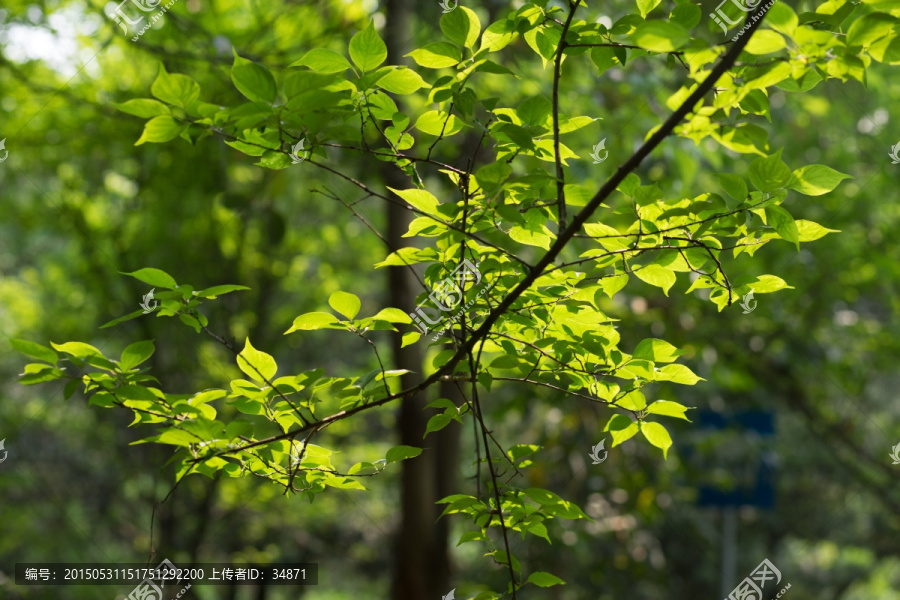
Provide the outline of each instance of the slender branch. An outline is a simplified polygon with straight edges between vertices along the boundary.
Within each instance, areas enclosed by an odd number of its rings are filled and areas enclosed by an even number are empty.
[[[557,201],[559,230],[565,229],[567,219],[564,186],[564,174],[560,151],[559,102],[559,84],[561,76],[561,64],[565,49],[567,45],[566,36],[581,0],[576,0],[573,5],[570,0],[570,12],[562,29],[560,41],[557,50],[554,67],[552,101],[554,145],[557,186]]]
[[[294,431],[269,437],[249,444],[238,449],[216,453],[211,456],[231,453],[288,438],[300,432],[348,418],[356,413],[383,405],[398,399],[408,397],[431,386],[445,375],[451,373],[460,360],[470,352],[478,342],[487,336],[494,324],[513,304],[542,274],[545,268],[553,262],[565,246],[595,211],[599,208],[618,186],[675,128],[735,62],[755,31],[762,25],[765,18],[761,18],[751,24],[749,30],[731,46],[704,80],[682,104],[607,181],[567,227],[559,234],[547,253],[529,270],[525,277],[488,315],[476,331],[463,343],[446,363],[418,384],[381,399],[339,412],[315,422],[307,424]],[[751,17],[762,11],[758,8]]]

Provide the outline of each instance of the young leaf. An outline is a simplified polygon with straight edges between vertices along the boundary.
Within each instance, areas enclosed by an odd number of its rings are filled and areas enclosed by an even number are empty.
[[[274,78],[268,68],[264,66],[243,58],[233,51],[234,59],[231,75],[233,83],[242,94],[252,101],[273,104],[277,96],[277,86]]]
[[[639,25],[633,35],[634,43],[644,49],[654,52],[671,52],[687,44],[690,39],[689,33],[680,25],[672,21],[655,20],[643,22]]]
[[[639,430],[638,424],[625,415],[620,414],[616,414],[611,417],[604,430],[610,432],[613,439],[612,448],[633,437]]]
[[[271,380],[277,372],[277,364],[272,356],[253,347],[248,337],[245,342],[245,346],[236,359],[239,367],[242,371],[252,379],[262,384],[266,379]]]
[[[654,414],[683,419],[690,422],[685,413],[689,408],[679,403],[665,400],[658,400],[649,405],[645,411],[649,414]]]
[[[55,365],[58,361],[59,357],[53,350],[42,345],[26,340],[11,338],[10,343],[14,350],[26,355]]]
[[[376,83],[378,86],[387,91],[398,94],[405,95],[411,94],[421,88],[426,88],[431,87],[422,78],[419,74],[408,68],[399,67],[390,71]]]
[[[436,69],[456,66],[462,59],[462,54],[458,46],[445,42],[434,42],[426,45],[406,55],[412,58],[420,66],[427,68]]]
[[[757,158],[752,161],[749,168],[749,177],[752,184],[761,192],[773,192],[779,190],[787,184],[791,177],[791,171],[787,165],[781,160],[781,149],[778,152],[770,156]]]
[[[649,13],[657,6],[660,4],[661,0],[637,0],[637,5],[640,12],[642,18],[646,18]]]
[[[799,251],[799,231],[792,217],[789,212],[780,206],[773,205],[765,208],[767,223],[772,226],[782,239],[796,245]]]
[[[678,350],[675,346],[664,340],[651,338],[640,341],[633,354],[633,358],[665,363],[672,362],[684,353],[684,351]]]
[[[715,175],[722,187],[729,196],[738,202],[742,202],[747,199],[748,193],[748,188],[742,177],[732,174],[717,173]]]
[[[284,335],[300,330],[317,330],[325,328],[331,328],[330,325],[340,322],[333,314],[322,312],[313,312],[298,316],[295,319],[291,328]]]
[[[794,177],[788,188],[809,196],[818,196],[833,191],[843,179],[851,178],[851,176],[841,173],[824,165],[815,164],[802,167],[793,172]]]
[[[131,273],[121,273],[133,277],[143,282],[155,287],[160,287],[168,289],[173,289],[177,287],[175,280],[168,274],[161,270],[153,268],[143,268],[139,270]]]
[[[670,364],[660,369],[657,376],[658,381],[668,381],[685,385],[693,385],[702,379],[695,374],[686,366],[678,364]]]
[[[418,210],[427,214],[437,214],[437,209],[439,205],[438,199],[430,193],[425,190],[418,189],[398,190],[388,187],[388,189],[405,200],[405,201]]]
[[[387,57],[387,47],[375,30],[374,25],[374,21],[370,21],[369,25],[363,30],[354,35],[349,44],[349,51],[351,59],[356,66],[363,72],[371,71],[381,65]]]
[[[151,86],[151,92],[153,96],[166,103],[178,106],[185,109],[198,98],[200,90],[199,85],[189,77],[181,74],[168,74],[162,64],[160,64],[160,70],[154,82]]]
[[[514,40],[517,35],[516,22],[512,19],[505,19],[495,22],[486,28],[482,36],[480,50],[486,49],[490,52],[495,52],[501,50]]]
[[[468,48],[472,48],[480,35],[481,29],[480,21],[474,11],[464,6],[459,6],[457,9],[443,15],[440,20],[440,27],[444,34],[453,41]]]
[[[839,232],[839,230],[833,230],[825,228],[814,222],[806,220],[796,220],[795,225],[797,226],[799,234],[799,241],[804,242],[814,241],[832,232]]]
[[[649,264],[633,271],[638,278],[647,283],[663,289],[665,295],[667,296],[669,289],[673,286],[676,281],[676,276],[673,271],[656,264]]]
[[[147,360],[155,352],[154,342],[150,340],[132,343],[124,349],[119,362],[122,369],[127,371],[137,366]]]
[[[538,571],[539,572],[534,572],[527,578],[527,583],[531,583],[543,588],[559,585],[565,585],[565,581],[549,573]]]
[[[339,53],[329,49],[321,48],[316,48],[306,53],[303,57],[287,66],[291,67],[300,66],[305,66],[316,72],[327,74],[340,73],[352,67],[344,56]]]
[[[361,305],[360,299],[355,295],[341,291],[335,291],[329,298],[329,305],[336,311],[352,320],[359,312]]]
[[[412,322],[411,318],[405,313],[399,309],[390,307],[383,309],[371,318],[374,320],[381,320],[393,323],[401,323],[408,324]]]
[[[399,445],[389,449],[386,455],[386,462],[391,463],[396,462],[418,456],[422,453],[422,449],[403,445]]]
[[[102,353],[96,348],[88,344],[81,342],[69,342],[62,344],[56,344],[51,342],[52,347],[59,352],[69,354],[77,358],[84,358],[97,356],[102,357]]]
[[[163,143],[171,140],[179,136],[186,127],[186,125],[179,124],[174,118],[168,115],[162,115],[150,119],[145,125],[141,136],[135,144],[135,146],[141,145],[148,142],[155,143]]]
[[[150,118],[162,115],[170,114],[170,110],[168,106],[156,100],[148,99],[132,99],[120,104],[113,103],[113,106],[119,110],[128,114],[144,118]]]
[[[222,295],[233,291],[246,290],[250,289],[249,287],[238,285],[220,285],[218,286],[214,286],[198,292],[196,294],[197,297],[213,299],[220,295]]]
[[[672,440],[666,429],[661,424],[650,422],[643,422],[641,426],[641,431],[644,436],[652,445],[662,449],[664,454],[664,459],[667,459],[667,451],[672,444]]]

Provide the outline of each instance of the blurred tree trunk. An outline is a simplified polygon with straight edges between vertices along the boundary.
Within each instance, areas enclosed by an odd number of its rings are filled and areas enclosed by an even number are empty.
[[[428,446],[420,457],[402,462],[401,505],[401,522],[394,552],[394,571],[392,581],[392,596],[394,600],[422,600],[428,598],[439,598],[448,591],[447,524],[436,522],[440,513],[436,501],[454,487],[448,479],[455,471],[454,434],[430,437],[427,444],[423,439],[429,414],[424,411],[427,401],[423,393],[402,400],[398,420],[399,443],[416,447]],[[386,0],[384,37],[388,50],[388,63],[396,65],[405,62],[402,56],[410,50],[407,46],[413,36],[411,22],[415,5],[411,0]],[[415,298],[420,289],[408,267],[390,267],[389,272],[389,305],[410,313],[416,309]],[[409,387],[422,381],[425,340],[401,349],[401,335],[395,335],[392,349],[396,368],[410,370],[409,374],[401,379],[403,387]],[[387,241],[392,251],[407,245],[402,237],[413,217],[411,212],[396,204],[389,204]],[[392,165],[386,165],[382,172],[385,184],[396,189],[410,188],[409,178]]]

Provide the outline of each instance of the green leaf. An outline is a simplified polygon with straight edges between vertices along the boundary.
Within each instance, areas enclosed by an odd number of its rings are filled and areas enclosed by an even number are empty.
[[[782,239],[796,245],[799,251],[799,231],[795,223],[793,218],[788,211],[779,206],[772,205],[765,208],[767,223],[772,226]]]
[[[354,35],[349,44],[349,51],[351,59],[356,66],[363,72],[371,71],[381,65],[387,59],[387,47],[374,28],[374,21],[370,21],[369,25],[363,30]]]
[[[648,338],[640,342],[634,351],[633,358],[666,363],[673,361],[686,352],[677,349],[675,346],[664,340],[652,338]]]
[[[112,320],[104,324],[99,327],[101,329],[110,327],[122,322],[123,322],[137,318],[145,314],[142,309],[140,309],[133,312],[118,318]]]
[[[748,196],[748,189],[742,177],[732,174],[719,173],[715,175],[725,191],[730,197],[739,202],[743,202]]]
[[[464,122],[451,114],[448,119],[447,112],[432,110],[421,115],[415,123],[415,127],[424,133],[435,136],[441,136],[448,137],[457,133],[467,126]]]
[[[543,588],[559,585],[565,585],[565,581],[549,573],[538,571],[539,572],[534,572],[527,578],[527,583],[531,583]]]
[[[181,74],[168,74],[161,63],[159,72],[154,82],[151,86],[151,92],[153,96],[166,103],[178,106],[186,110],[199,96],[200,88],[198,84],[189,77]]]
[[[745,47],[744,51],[756,55],[763,55],[779,51],[786,47],[786,43],[784,37],[775,31],[764,29],[755,32],[748,43]]]
[[[124,349],[119,362],[120,366],[123,370],[129,370],[137,366],[147,360],[155,352],[154,342],[150,340],[132,343]]]
[[[143,282],[155,287],[160,287],[168,289],[173,289],[177,287],[175,280],[165,272],[161,270],[153,268],[143,268],[139,270],[131,273],[121,273],[133,277]]]
[[[156,100],[150,99],[132,99],[120,104],[113,103],[113,106],[119,110],[128,114],[144,118],[151,118],[157,116],[170,114],[170,110],[168,106]]]
[[[425,190],[418,189],[398,190],[388,187],[388,189],[405,200],[405,201],[418,210],[427,214],[438,214],[437,210],[440,203],[437,198]]]
[[[58,355],[51,349],[42,345],[26,340],[11,338],[10,343],[13,349],[23,354],[43,361],[55,365],[59,359]]]
[[[234,61],[231,73],[232,80],[236,88],[246,97],[252,101],[273,104],[277,96],[277,85],[271,72],[264,66],[243,58],[234,51]]]
[[[336,311],[352,320],[359,312],[361,305],[360,299],[356,295],[340,291],[336,291],[328,298],[329,305]]]
[[[482,36],[480,50],[486,49],[490,52],[495,52],[501,50],[514,40],[517,35],[516,21],[512,19],[505,19],[495,22],[486,28]]]
[[[637,6],[640,12],[641,17],[644,18],[657,6],[660,4],[661,0],[637,0]]]
[[[619,64],[615,53],[615,49],[611,47],[596,47],[591,50],[591,58],[594,63],[599,69],[599,74],[603,74],[603,73],[617,64]]]
[[[408,324],[412,322],[411,318],[405,313],[399,309],[390,307],[383,309],[371,318],[374,320],[380,320],[392,323],[401,323]]]
[[[102,356],[102,353],[96,348],[88,344],[80,342],[69,342],[62,344],[56,344],[51,342],[52,347],[59,352],[69,354],[77,358],[85,358],[95,356]]]
[[[788,188],[809,196],[818,196],[830,192],[835,189],[840,182],[844,179],[852,178],[851,176],[841,173],[824,165],[815,164],[802,167],[793,172],[794,177]]]
[[[625,287],[629,279],[627,274],[622,273],[617,275],[601,279],[599,283],[603,291],[609,298],[613,298],[616,293]]]
[[[436,69],[456,66],[462,59],[462,54],[458,46],[445,42],[436,42],[428,44],[406,55],[412,58],[420,66],[427,68]]]
[[[671,52],[687,44],[690,40],[690,35],[684,27],[672,21],[655,20],[644,22],[639,25],[633,35],[635,44],[647,50],[654,52]]]
[[[649,264],[633,271],[636,276],[643,281],[651,285],[662,288],[667,297],[669,289],[673,286],[676,281],[676,276],[673,271],[656,264]]]
[[[617,414],[611,417],[604,430],[610,432],[613,439],[612,448],[633,437],[639,430],[638,424],[625,415]]]
[[[779,62],[774,64],[749,70],[745,78],[745,82],[744,86],[745,90],[759,89],[763,89],[776,84],[791,76],[793,70],[791,65],[785,62]]]
[[[787,184],[791,177],[791,171],[787,165],[781,160],[781,149],[776,153],[767,157],[758,157],[751,162],[749,169],[749,177],[751,182],[759,191],[766,192],[773,192],[779,190]]]
[[[390,92],[403,95],[411,94],[421,88],[430,88],[429,84],[423,80],[419,74],[409,68],[401,67],[392,70],[378,81],[377,85],[383,89]]]
[[[796,220],[795,223],[799,233],[799,242],[808,242],[816,240],[832,232],[839,232],[839,230],[833,230],[825,228],[814,222],[806,220]]]
[[[244,349],[240,353],[237,358],[237,362],[239,367],[247,376],[261,384],[273,378],[277,371],[277,364],[272,356],[253,347],[248,337],[246,340]]]
[[[339,73],[351,68],[350,64],[344,56],[337,52],[329,49],[321,48],[316,48],[308,52],[301,58],[287,66],[291,67],[300,66],[305,66],[316,72],[328,74]]]
[[[690,422],[685,413],[689,408],[679,403],[665,400],[657,400],[648,406],[646,410],[647,414],[653,414],[683,419]]]
[[[871,13],[857,20],[852,24],[847,32],[846,42],[848,46],[868,46],[872,43],[890,34],[894,26],[898,22],[896,18],[884,13]]]
[[[480,21],[475,13],[470,9],[460,5],[457,9],[443,15],[440,20],[440,27],[444,34],[453,41],[468,48],[472,48],[480,35],[481,29]]]
[[[662,368],[658,371],[657,378],[660,381],[672,381],[670,382],[686,385],[694,385],[699,381],[704,380],[695,374],[686,366],[677,364],[670,364]]]
[[[680,25],[689,30],[696,26],[700,21],[702,17],[702,11],[699,5],[687,3],[683,3],[677,5],[672,11],[670,15],[670,20]]]
[[[666,429],[661,424],[650,422],[643,422],[641,426],[641,431],[645,438],[654,446],[662,449],[665,457],[667,460],[667,452],[672,444],[672,440]]]
[[[440,430],[447,426],[453,419],[450,415],[442,413],[432,416],[427,423],[426,430],[424,435],[427,436],[431,432]]]
[[[418,456],[422,453],[422,449],[404,445],[400,445],[390,448],[386,455],[386,460],[388,463],[392,463]]]
[[[793,287],[788,285],[784,280],[776,276],[767,274],[758,276],[755,282],[749,284],[745,287],[748,291],[752,288],[755,293],[770,293],[784,289],[794,289]]]
[[[512,171],[512,167],[505,161],[499,161],[480,167],[476,172],[476,179],[478,183],[487,195],[492,195],[499,190],[502,185],[510,175]]]
[[[197,297],[213,299],[212,298],[234,291],[247,290],[251,288],[240,285],[220,285],[218,286],[214,286],[198,292],[196,294]]]
[[[323,312],[312,312],[298,316],[294,321],[292,326],[285,334],[300,330],[317,330],[325,328],[331,328],[329,326],[340,321],[332,314]]]
[[[141,145],[147,142],[157,143],[161,143],[169,141],[179,136],[186,127],[186,125],[179,124],[173,117],[166,115],[151,118],[145,125],[141,136],[135,144],[135,146]]]

